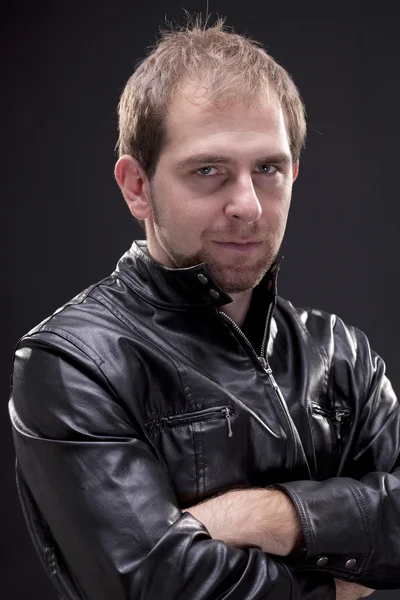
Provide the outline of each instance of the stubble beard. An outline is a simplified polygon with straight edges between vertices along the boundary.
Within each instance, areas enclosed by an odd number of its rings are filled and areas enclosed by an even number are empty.
[[[207,248],[207,241],[212,244],[209,232],[205,231],[201,237],[202,248],[192,254],[183,254],[176,250],[170,242],[170,237],[168,233],[168,229],[164,224],[165,220],[159,205],[152,192],[151,201],[155,233],[164,250],[171,259],[176,268],[189,268],[205,262],[212,278],[227,294],[239,293],[250,290],[257,286],[275,261],[277,257],[278,251],[274,249],[274,236],[272,231],[266,232],[265,251],[262,257],[249,266],[248,260],[244,261],[238,252],[238,257],[233,257],[228,263],[216,260],[214,252]],[[236,231],[219,233],[213,232],[212,239],[235,239]]]
[[[258,257],[255,262],[251,263],[239,254],[236,257],[233,252],[229,260],[223,260],[222,258],[226,251],[221,249],[221,260],[218,260],[218,249],[213,251],[209,250],[205,243],[197,254],[190,257],[186,257],[187,261],[185,266],[193,266],[202,262],[207,263],[209,272],[214,281],[227,293],[231,294],[243,292],[250,290],[257,286],[276,259],[276,255],[270,251],[270,245],[268,244],[268,248],[261,257]]]

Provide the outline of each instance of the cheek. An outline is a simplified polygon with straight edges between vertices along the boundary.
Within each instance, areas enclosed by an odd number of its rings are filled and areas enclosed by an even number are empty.
[[[273,207],[280,219],[286,220],[288,211],[290,207],[292,187],[291,182],[288,182],[287,179],[283,179],[269,191],[271,192],[269,197],[271,206]]]
[[[197,199],[189,198],[183,194],[175,194],[168,197],[168,208],[164,214],[163,224],[168,236],[173,239],[175,244],[186,248],[191,247],[197,247],[200,243],[201,236],[212,224],[216,219],[211,209],[211,206],[206,203],[205,199]]]
[[[257,183],[265,192],[272,195],[283,196],[290,195],[293,183],[292,178],[288,173],[278,172],[273,176],[269,178],[259,179]]]
[[[282,189],[278,193],[276,189],[273,194],[269,194],[261,203],[262,207],[262,216],[259,225],[263,221],[268,229],[280,238],[283,235],[287,222],[290,204],[290,194],[286,190],[284,194]]]
[[[191,193],[185,192],[180,195],[180,200],[174,203],[176,213],[176,217],[181,223],[186,222],[192,231],[201,231],[220,216],[222,208],[221,201],[218,196],[202,195]]]
[[[165,183],[164,189],[169,191],[164,196],[168,201],[169,209],[168,213],[171,220],[182,223],[187,222],[191,222],[190,229],[201,229],[200,221],[205,221],[216,205],[215,201],[213,202],[209,191],[196,189],[187,185],[185,181],[180,180],[176,180],[172,178],[169,183]],[[163,193],[161,189],[160,194],[163,199]]]
[[[288,215],[290,204],[290,197],[284,196],[286,197],[281,198],[279,202],[275,205],[273,212],[274,218],[276,225],[276,227],[281,229],[285,228],[288,217]]]

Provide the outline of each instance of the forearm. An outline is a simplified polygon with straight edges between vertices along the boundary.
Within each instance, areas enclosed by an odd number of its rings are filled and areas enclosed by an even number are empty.
[[[302,546],[302,531],[295,507],[289,497],[281,490],[251,488],[244,490],[233,490],[205,501],[188,509],[190,513],[206,526],[211,536],[215,539],[220,539],[229,545],[240,548],[251,547],[257,547],[266,553],[285,556]]]
[[[278,490],[253,489],[244,490],[234,490],[207,500],[184,511],[190,513],[206,526],[212,538],[222,540],[228,545],[238,548],[257,547],[266,553],[284,556],[289,554],[302,545],[302,533],[296,511],[292,502],[286,494]],[[336,588],[336,600],[356,600],[369,595],[374,591],[353,583],[335,580]],[[320,577],[319,573],[306,574],[301,574],[303,585],[309,579],[314,581]]]

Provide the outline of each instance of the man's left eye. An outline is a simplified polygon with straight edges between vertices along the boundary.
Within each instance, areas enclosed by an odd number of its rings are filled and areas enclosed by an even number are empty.
[[[212,170],[216,171],[216,168],[211,166],[205,166],[196,170],[196,174],[203,175],[201,176],[206,176],[216,174],[211,172]]]
[[[266,163],[259,165],[259,167],[258,167],[262,173],[267,174],[275,173],[277,170],[277,168],[273,165]]]

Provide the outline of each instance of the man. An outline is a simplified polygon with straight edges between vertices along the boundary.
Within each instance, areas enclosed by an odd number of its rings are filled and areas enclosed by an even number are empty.
[[[299,310],[276,295],[278,258],[305,136],[304,106],[290,76],[257,43],[225,30],[221,22],[206,29],[197,23],[165,34],[128,81],[119,106],[119,155],[114,174],[132,215],[144,225],[147,241],[136,241],[109,277],[91,286],[22,338],[15,353],[10,409],[17,457],[17,480],[28,527],[46,569],[62,597],[94,600],[151,599],[349,600],[370,595],[374,589],[400,588],[400,410],[381,359],[371,350],[365,336],[336,317],[319,311]]]

